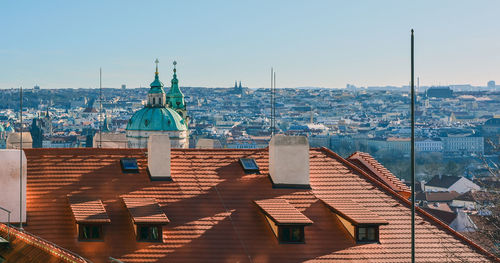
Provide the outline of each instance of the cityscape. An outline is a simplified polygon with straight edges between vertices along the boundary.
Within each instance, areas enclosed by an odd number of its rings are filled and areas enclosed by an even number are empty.
[[[274,36],[261,33],[259,25],[235,20],[235,29],[221,26],[227,18],[208,16],[187,3],[156,3],[158,10],[180,10],[171,14],[173,19],[183,15],[194,20],[181,27],[178,21],[157,23],[169,27],[172,39],[191,30],[206,37],[206,45],[222,44],[225,52],[212,50],[220,59],[220,70],[205,60],[195,66],[190,52],[203,52],[208,46],[172,43],[171,49],[181,55],[169,56],[164,47],[157,47],[158,56],[149,52],[155,46],[133,47],[126,42],[128,62],[106,60],[107,54],[99,53],[105,65],[89,65],[85,58],[93,47],[106,47],[113,41],[104,37],[101,44],[92,43],[67,49],[50,39],[55,48],[47,53],[35,47],[0,45],[0,54],[9,60],[20,56],[18,50],[42,56],[49,54],[55,60],[47,62],[48,71],[36,62],[26,69],[30,74],[24,78],[5,64],[5,76],[0,76],[0,164],[4,169],[0,170],[0,262],[413,262],[500,262],[500,85],[491,73],[488,78],[474,70],[499,72],[491,67],[489,55],[485,55],[484,64],[463,63],[469,68],[442,82],[440,74],[424,69],[414,74],[414,31],[410,28],[405,33],[406,54],[371,54],[367,59],[387,58],[387,71],[394,74],[392,81],[378,74],[383,63],[373,68],[369,61],[355,65],[364,76],[354,77],[336,66],[328,67],[321,55],[315,58],[319,62],[309,68],[298,62],[299,57],[309,63],[307,55],[299,54],[293,64],[287,60],[290,56],[277,49],[270,53],[251,49],[237,37],[231,45],[216,30],[226,33],[245,27],[249,36]],[[317,16],[300,22],[311,28],[309,38],[321,52],[333,52],[315,38],[328,41],[314,26],[316,21],[344,21],[329,16],[340,11],[329,3],[319,1],[311,5],[287,4],[276,19],[265,11],[257,17],[280,24],[280,34],[286,39],[292,34],[297,43],[282,43],[283,49],[299,50],[303,29],[299,23],[289,27],[277,18],[297,17],[304,10],[317,10]],[[105,28],[122,30],[121,34],[158,33],[158,43],[168,44],[161,27],[143,22],[145,5],[133,4],[141,12],[135,26],[114,24],[115,12],[104,20]],[[198,2],[198,7],[220,14],[222,7],[247,15],[258,8],[254,5],[229,3],[209,6]],[[78,40],[89,22],[80,16],[67,32],[68,36]],[[409,7],[399,4],[371,4],[362,8],[361,12],[372,18],[369,8],[395,7],[402,12]],[[467,32],[481,34],[493,27],[488,22],[476,20]],[[476,43],[465,40],[457,45],[475,45],[475,57],[491,47],[478,37]],[[76,17],[87,12],[88,5],[58,6]],[[53,64],[70,53],[82,63],[63,67]],[[467,8],[494,9],[481,5],[440,4],[466,14]],[[418,47],[429,52],[429,44],[417,42],[417,69],[430,57],[420,53]],[[258,63],[264,53],[276,59],[263,66]],[[373,22],[400,28],[384,18],[377,17]],[[349,61],[338,55],[346,70],[354,71]],[[59,13],[43,23],[49,24],[61,22]],[[433,24],[427,21],[417,23],[432,33]],[[349,29],[335,29],[337,33],[349,38]],[[341,4],[339,8],[350,14],[351,4]],[[411,57],[399,66],[393,66],[402,56]],[[64,30],[69,25],[49,25],[56,30]],[[416,6],[422,9],[433,5],[427,1]],[[39,25],[17,26],[34,31]],[[246,48],[238,58],[233,52],[242,47]],[[353,45],[345,51],[361,54]],[[429,15],[435,20],[439,16],[433,8]],[[380,45],[376,36],[372,49],[389,44]],[[102,7],[109,11],[114,5],[107,3]],[[68,68],[79,73],[68,77]],[[130,16],[124,5],[117,8]],[[408,68],[402,78],[400,67]],[[9,10],[18,12],[17,6],[9,6]],[[250,67],[252,61],[262,68]],[[421,38],[430,41],[424,31]],[[357,30],[357,24],[346,24]]]

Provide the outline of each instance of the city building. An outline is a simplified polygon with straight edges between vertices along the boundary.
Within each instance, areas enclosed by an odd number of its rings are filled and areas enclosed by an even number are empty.
[[[442,98],[449,98],[453,97],[453,89],[452,91],[450,87],[431,87],[426,90],[426,95],[427,97]]]
[[[455,137],[450,136],[446,137],[441,137],[443,145],[443,151],[446,155],[455,156],[461,156],[473,154],[481,155],[484,154],[484,138],[480,136],[459,136]]]
[[[150,85],[150,89],[148,92],[146,105],[132,116],[128,122],[126,129],[126,135],[129,148],[146,148],[149,136],[166,134],[170,136],[171,142],[173,148],[189,148],[188,117],[183,93],[179,89],[175,66],[177,62],[174,62],[174,73],[169,92],[165,94],[163,83],[159,80],[158,63],[156,59],[156,66],[155,79]]]
[[[450,192],[454,191],[460,194],[462,194],[472,190],[480,190],[480,186],[479,186],[470,180],[464,177],[460,176],[456,176],[436,175],[430,181],[425,184],[425,192]]]
[[[490,80],[489,82],[488,80],[487,87],[490,89],[494,89],[496,88],[496,84],[494,80]]]
[[[415,147],[416,151],[423,152],[442,152],[443,150],[443,144],[440,138],[435,138],[431,139],[417,140],[415,142]]]

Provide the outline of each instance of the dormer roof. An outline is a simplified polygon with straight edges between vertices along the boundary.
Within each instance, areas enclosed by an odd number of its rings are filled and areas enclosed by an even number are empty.
[[[111,221],[109,218],[101,200],[87,197],[68,196],[68,198],[73,217],[76,223],[110,223]]]
[[[308,217],[303,214],[293,206],[285,199],[275,198],[277,199],[270,199],[254,201],[255,204],[260,208],[262,212],[278,225],[309,225],[313,223]]]
[[[369,210],[350,199],[340,199],[329,198],[325,199],[322,199],[323,203],[332,210],[332,211],[341,216],[350,222],[355,225],[371,224],[378,225],[383,225],[388,224],[388,221],[382,218],[373,212]]]

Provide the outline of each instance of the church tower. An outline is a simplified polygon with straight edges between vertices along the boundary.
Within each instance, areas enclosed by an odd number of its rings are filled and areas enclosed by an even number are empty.
[[[168,103],[167,107],[171,108],[177,112],[186,122],[187,124],[189,121],[189,117],[187,116],[187,112],[186,108],[184,95],[181,91],[178,85],[178,81],[176,71],[176,67],[177,63],[175,60],[173,63],[174,67],[173,72],[174,72],[173,77],[171,81],[171,87],[168,93],[167,92]]]

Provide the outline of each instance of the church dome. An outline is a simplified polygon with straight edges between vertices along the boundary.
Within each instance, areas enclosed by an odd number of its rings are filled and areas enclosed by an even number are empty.
[[[187,126],[183,118],[175,111],[169,108],[161,107],[145,107],[135,113],[129,121],[126,128],[127,131],[131,130],[148,131],[182,131],[187,130]]]

